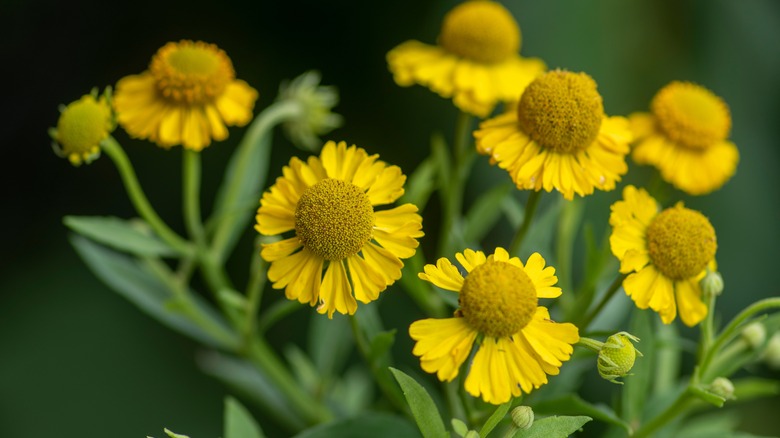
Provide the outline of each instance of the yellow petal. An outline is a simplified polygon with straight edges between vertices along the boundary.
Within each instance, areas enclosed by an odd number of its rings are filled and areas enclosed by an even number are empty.
[[[682,320],[687,326],[692,327],[696,325],[706,317],[708,311],[707,307],[703,302],[701,298],[701,289],[698,281],[694,280],[683,280],[675,283],[675,288],[677,303],[679,309],[679,313]]]
[[[366,193],[372,205],[378,205],[387,204],[393,202],[401,196],[404,192],[403,186],[406,179],[398,166],[388,166],[379,174]]]
[[[320,305],[316,308],[319,313],[327,313],[328,318],[332,318],[333,313],[337,311],[343,314],[354,314],[357,308],[357,303],[352,295],[351,287],[344,267],[342,261],[331,261],[323,278],[319,296]]]
[[[361,249],[363,257],[368,265],[377,273],[381,275],[386,285],[391,285],[401,277],[401,271],[403,264],[400,259],[387,250],[370,242]]]
[[[458,261],[464,268],[467,272],[471,272],[475,267],[484,264],[487,259],[483,251],[475,251],[470,249],[466,249],[463,253],[456,253],[456,258]]]
[[[373,269],[363,258],[356,254],[347,259],[350,277],[351,278],[354,291],[354,295],[357,300],[364,303],[368,303],[378,298],[380,292],[386,288],[386,284],[382,276]]]
[[[451,381],[457,376],[459,368],[468,357],[477,334],[477,332],[469,327],[462,318],[448,318],[446,319],[428,319],[417,321],[411,324],[409,329],[410,337],[416,341],[412,354],[420,357],[423,370],[430,373],[436,373],[440,381]]]
[[[442,289],[459,292],[463,285],[464,279],[456,267],[447,259],[443,257],[437,261],[436,266],[429,264],[425,265],[424,269],[425,273],[419,273],[418,277],[423,280],[430,282]]]
[[[549,319],[549,312],[543,307],[539,307],[534,317],[525,328],[522,329],[520,336],[524,336],[525,338],[542,360],[553,366],[560,367],[562,363],[570,358],[573,351],[572,345],[579,341],[578,328],[572,324],[568,323],[559,324],[554,322]]]
[[[545,259],[538,253],[533,253],[528,259],[525,265],[524,270],[531,280],[535,287],[537,292],[537,297],[542,298],[556,298],[562,294],[561,288],[557,287],[552,287],[559,281],[555,275],[555,270],[552,266],[545,267]]]
[[[293,237],[281,241],[269,244],[262,244],[261,256],[265,261],[272,262],[288,256],[302,246],[299,237]]]

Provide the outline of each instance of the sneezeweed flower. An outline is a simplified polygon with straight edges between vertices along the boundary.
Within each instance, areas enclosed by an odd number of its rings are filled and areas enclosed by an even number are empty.
[[[639,342],[638,338],[626,332],[619,332],[607,338],[606,342],[601,347],[598,354],[597,365],[598,372],[602,378],[616,384],[624,384],[616,379],[628,376],[634,364],[637,355],[642,356],[642,354],[634,347],[633,342]]]
[[[159,49],[150,62],[149,69],[141,74],[126,76],[117,83],[114,103],[119,123],[132,137],[151,140],[165,149],[179,144],[188,149],[199,151],[210,145],[212,140],[221,141],[228,137],[227,126],[244,126],[251,120],[257,92],[244,81],[235,79],[235,72],[231,61],[223,50],[212,44],[184,40],[177,42],[171,42]]]
[[[419,236],[424,236],[416,206],[408,204],[385,210],[375,210],[376,206],[392,203],[403,194],[405,178],[399,167],[388,165],[359,147],[329,141],[323,148],[319,157],[310,157],[306,163],[294,157],[275,183],[263,196],[257,213],[255,230],[264,235],[276,235],[293,231],[294,235],[278,242],[264,245],[260,255],[269,262],[268,277],[276,289],[285,289],[286,298],[315,306],[319,303],[317,311],[332,317],[333,313],[354,314],[357,308],[356,300],[366,303],[376,300],[381,292],[401,277],[402,260],[415,254]]]
[[[627,186],[623,192],[623,200],[618,201],[611,206],[610,224],[613,229],[610,239],[611,252],[620,260],[620,272],[625,274],[632,273],[623,281],[623,288],[640,309],[650,308],[659,313],[663,322],[669,324],[675,319],[678,309],[682,321],[689,326],[697,325],[707,314],[707,306],[703,303],[700,281],[707,273],[707,268],[714,269],[717,245],[715,231],[707,218],[699,212],[685,208],[681,203],[660,212],[656,201],[643,189]]]
[[[614,189],[616,183],[627,170],[625,159],[632,136],[626,118],[605,116],[602,100],[594,80],[586,74],[557,70],[544,74],[529,85],[520,98],[517,109],[483,122],[474,134],[478,152],[491,156],[491,162],[506,170],[520,189],[559,191],[567,199],[572,200],[575,193],[580,196],[592,194],[595,189],[607,191]]]
[[[100,156],[100,142],[106,139],[115,128],[115,124],[106,93],[98,98],[96,89],[91,94],[87,95],[61,109],[61,113],[56,128],[51,128],[49,133],[53,141],[52,146],[57,155],[68,159],[75,167],[85,163],[89,164]]]
[[[341,126],[344,119],[338,114],[332,112],[332,108],[339,102],[338,90],[332,86],[320,86],[320,74],[315,71],[309,71],[290,81],[281,84],[278,100],[291,102],[300,106],[300,113],[298,117],[294,117],[282,124],[287,136],[296,146],[309,151],[318,151],[322,144],[319,136],[327,133]]]
[[[504,248],[496,248],[494,254],[487,256],[481,251],[466,250],[455,257],[468,273],[465,279],[454,265],[446,258],[439,259],[436,265],[426,265],[419,277],[441,288],[459,293],[459,309],[451,319],[427,319],[414,322],[409,329],[411,338],[416,341],[412,354],[420,357],[422,369],[437,376],[442,381],[452,381],[476,344],[476,351],[465,381],[465,389],[470,394],[492,404],[501,404],[548,382],[547,375],[557,375],[563,362],[569,359],[573,350],[572,345],[579,340],[578,329],[571,323],[553,323],[546,308],[538,305],[538,298],[554,298],[561,295],[561,289],[553,286],[557,283],[554,267],[545,267],[545,260],[537,253],[532,254],[524,265],[517,256],[511,258]]]
[[[651,113],[641,113],[630,115],[631,126],[638,139],[631,157],[639,164],[649,164],[658,168],[663,179],[691,195],[707,194],[721,187],[735,172],[739,159],[738,149],[728,138],[731,126],[731,118],[728,106],[722,99],[704,87],[688,82],[675,81],[662,88],[651,101]]]
[[[515,100],[529,83],[546,69],[545,63],[535,58],[527,59],[519,56],[521,36],[517,22],[503,6],[493,1],[477,0],[464,2],[453,9],[445,16],[438,39],[438,45],[429,45],[414,40],[403,43],[390,51],[387,56],[389,67],[397,84],[402,86],[423,85],[445,98],[452,98],[455,105],[463,111],[485,118],[499,102],[509,102]]]

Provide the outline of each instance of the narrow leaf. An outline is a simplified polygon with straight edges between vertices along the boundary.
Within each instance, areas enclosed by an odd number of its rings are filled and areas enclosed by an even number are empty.
[[[226,397],[225,402],[224,427],[224,438],[266,438],[258,424],[246,408],[242,405],[233,397]]]
[[[534,404],[534,413],[540,414],[585,415],[601,421],[621,427],[630,435],[632,433],[632,429],[629,424],[621,420],[613,410],[607,406],[602,404],[592,404],[584,400],[575,394],[569,394],[553,399],[548,399]]]
[[[486,437],[506,415],[510,408],[512,403],[511,399],[510,401],[500,405],[488,419],[485,423],[481,429],[479,433],[480,437]]]
[[[437,168],[434,161],[429,158],[422,161],[410,176],[405,186],[405,192],[398,204],[411,203],[417,206],[419,210],[423,210],[429,199],[432,192],[435,188],[435,180]]]
[[[514,438],[565,438],[569,436],[580,429],[583,425],[592,420],[592,418],[585,416],[552,416],[534,422],[530,429],[517,431]]]
[[[414,417],[420,431],[425,438],[438,438],[447,437],[448,435],[438,410],[432,399],[425,389],[411,377],[399,370],[391,367],[390,370],[400,386]]]
[[[470,208],[465,217],[464,238],[467,243],[475,242],[479,242],[491,228],[493,228],[501,216],[502,212],[501,206],[514,185],[508,183],[499,185],[493,188],[479,197]]]
[[[143,228],[149,228],[141,220],[135,221],[129,221],[110,216],[67,216],[63,218],[64,224],[72,230],[80,234],[117,250],[143,256],[176,256],[176,251],[153,235],[150,230],[146,233]]]

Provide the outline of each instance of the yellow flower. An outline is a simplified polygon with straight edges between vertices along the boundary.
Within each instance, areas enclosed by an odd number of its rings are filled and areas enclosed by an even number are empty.
[[[662,88],[654,97],[651,104],[651,113],[639,113],[631,115],[630,122],[638,141],[631,156],[638,164],[650,164],[658,168],[663,178],[679,189],[693,195],[705,194],[720,188],[735,172],[739,159],[739,154],[735,145],[727,140],[731,126],[730,112],[724,101],[709,90],[693,83],[675,81]]]
[[[480,251],[466,250],[455,257],[468,273],[465,279],[454,265],[446,258],[439,259],[436,266],[427,264],[419,277],[441,288],[459,293],[460,308],[451,319],[427,319],[414,322],[409,329],[411,338],[416,341],[412,354],[420,357],[422,370],[436,375],[442,381],[452,381],[476,344],[476,350],[465,381],[465,389],[470,394],[492,404],[501,404],[548,382],[547,375],[557,375],[562,362],[569,359],[573,351],[572,344],[579,341],[578,328],[569,323],[559,324],[552,321],[546,308],[538,305],[538,298],[554,298],[561,295],[561,289],[553,286],[557,283],[554,267],[545,267],[545,260],[537,253],[532,254],[524,265],[517,256],[510,258],[506,250],[499,247],[489,257]]]
[[[464,2],[453,9],[445,16],[438,40],[438,45],[432,46],[414,40],[403,43],[390,51],[387,55],[388,64],[396,82],[399,86],[423,85],[445,98],[452,98],[455,105],[463,111],[485,118],[500,101],[506,102],[515,100],[529,83],[547,68],[539,58],[525,59],[518,55],[521,41],[520,30],[512,15],[501,4],[491,1],[478,0]]]
[[[604,113],[602,99],[592,78],[586,74],[556,70],[547,73],[532,82],[523,93],[515,110],[483,122],[474,134],[478,152],[491,156],[491,162],[508,171],[518,188],[561,192],[565,198],[571,200],[575,193],[581,196],[592,194],[595,188],[607,191],[615,188],[615,184],[627,170],[625,159],[632,136],[626,119],[622,117],[607,117]]]
[[[183,40],[177,43],[171,42],[159,49],[152,59],[148,70],[138,75],[126,76],[117,83],[114,104],[119,122],[131,136],[152,141],[165,148],[180,144],[185,148],[199,151],[210,144],[212,139],[220,142],[228,137],[227,126],[244,126],[251,120],[254,103],[258,93],[244,81],[235,79],[235,73],[231,62],[225,52],[213,44]]]
[[[657,202],[643,189],[627,186],[623,192],[623,199],[611,205],[610,225],[614,228],[609,240],[612,252],[620,261],[620,272],[625,274],[632,273],[623,281],[623,288],[640,309],[650,308],[659,313],[663,322],[669,324],[674,320],[678,309],[682,320],[688,327],[698,324],[707,315],[707,308],[702,299],[700,280],[705,277],[708,267],[714,271],[715,265],[714,258],[717,247],[715,231],[708,219],[699,212],[685,208],[681,203],[659,212]]]
[[[50,129],[50,135],[54,141],[53,145],[55,152],[60,156],[68,159],[75,167],[83,163],[89,163],[100,156],[100,142],[108,137],[115,127],[110,106],[105,95],[97,99],[96,89],[93,94],[85,95],[80,99],[67,105],[62,111],[58,120],[57,129]]]
[[[366,303],[376,300],[382,291],[401,277],[402,260],[415,254],[419,236],[424,236],[416,205],[408,204],[385,210],[374,210],[375,206],[392,203],[404,193],[405,177],[399,168],[378,160],[378,155],[369,155],[362,148],[329,141],[323,148],[319,157],[310,157],[306,163],[294,157],[275,183],[262,197],[255,228],[260,234],[273,235],[294,231],[294,236],[276,243],[263,245],[261,256],[271,264],[267,274],[276,289],[284,288],[287,298],[312,305],[319,303],[317,310],[332,317],[333,313],[354,314],[357,308],[356,300]]]

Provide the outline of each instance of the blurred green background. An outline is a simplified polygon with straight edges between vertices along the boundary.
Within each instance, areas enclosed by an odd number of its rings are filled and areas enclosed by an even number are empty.
[[[261,92],[255,110],[266,107],[275,97],[279,82],[310,69],[321,70],[324,83],[339,86],[342,100],[336,111],[344,115],[347,124],[327,137],[356,144],[411,172],[425,155],[432,131],[451,132],[456,108],[422,87],[400,88],[393,83],[383,58],[388,50],[409,38],[434,43],[441,17],[456,1],[247,1],[214,3],[198,0],[183,3],[142,0],[131,2],[3,0],[0,6],[4,83],[2,113],[4,159],[0,307],[0,437],[126,437],[161,436],[163,426],[197,437],[220,436],[224,387],[199,372],[194,361],[200,347],[148,318],[93,277],[68,244],[62,215],[135,216],[111,161],[105,158],[77,169],[53,155],[46,129],[56,123],[58,105],[73,101],[94,87],[114,84],[120,77],[144,70],[152,54],[167,41],[188,38],[215,42],[231,56],[238,75]],[[722,189],[710,195],[691,199],[673,194],[709,216],[719,235],[718,261],[728,289],[717,304],[724,320],[758,298],[780,295],[775,278],[780,251],[780,149],[780,2],[773,0],[521,0],[502,2],[513,11],[523,31],[523,55],[542,57],[550,66],[588,72],[597,80],[609,115],[645,110],[654,92],[672,79],[691,80],[707,86],[729,103],[733,118],[732,138],[742,155],[736,176]],[[180,150],[163,151],[151,144],[130,141],[119,129],[116,134],[133,160],[152,204],[179,231]],[[243,131],[233,128],[229,140],[204,151],[204,210],[208,211],[223,166]],[[744,429],[767,435],[780,430],[778,399],[744,405]],[[585,214],[602,224],[619,192],[594,194]],[[506,181],[507,176],[480,159],[469,199],[474,199],[486,181]],[[278,134],[270,174],[275,177],[291,155],[305,156]],[[232,261],[231,272],[242,282],[251,246],[247,238]],[[382,302],[387,311],[403,312],[410,302],[401,297],[397,303]],[[404,327],[398,327],[401,347],[410,347]],[[756,373],[778,378],[780,374],[757,366]],[[627,180],[648,172],[633,166]],[[267,292],[266,299],[278,299],[278,292]],[[425,214],[435,218],[435,202]]]

